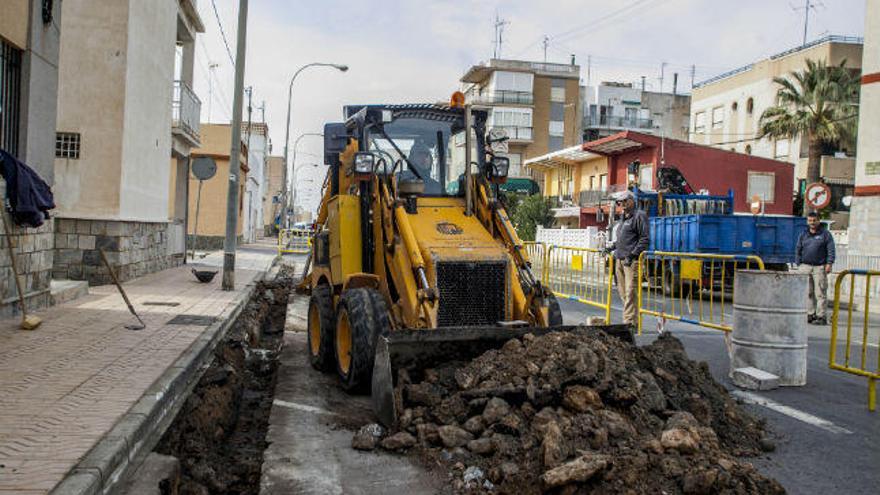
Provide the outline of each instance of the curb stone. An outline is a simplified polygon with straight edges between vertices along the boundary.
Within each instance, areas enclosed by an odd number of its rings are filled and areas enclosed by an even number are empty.
[[[122,486],[121,482],[134,472],[156,445],[208,367],[215,348],[235,322],[253,295],[257,284],[277,274],[277,256],[265,271],[260,272],[242,291],[236,299],[231,310],[208,327],[144,393],[141,397],[65,476],[50,492],[51,495],[101,495],[112,493]]]

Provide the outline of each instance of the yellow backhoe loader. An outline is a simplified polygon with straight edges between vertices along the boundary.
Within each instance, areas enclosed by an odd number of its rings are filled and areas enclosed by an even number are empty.
[[[559,303],[532,271],[524,249],[498,197],[498,185],[506,180],[509,161],[493,151],[505,147],[504,133],[486,132],[487,111],[466,107],[459,92],[449,105],[428,104],[345,106],[345,122],[324,125],[325,162],[329,166],[303,286],[310,294],[308,321],[308,350],[313,367],[326,371],[336,370],[346,390],[371,390],[377,415],[387,426],[397,421],[393,388],[398,367],[424,367],[439,360],[471,357],[521,334],[574,329],[563,325]]]

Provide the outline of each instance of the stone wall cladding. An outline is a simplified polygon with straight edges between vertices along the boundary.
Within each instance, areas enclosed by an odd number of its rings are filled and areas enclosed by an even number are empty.
[[[9,226],[19,272],[28,310],[43,308],[50,305],[50,281],[52,276],[54,235],[53,230],[53,221],[49,220],[38,228],[28,228],[15,226],[7,213],[3,210],[0,214],[6,215],[7,226]],[[6,232],[0,229],[0,319],[21,314],[11,260],[8,253]]]
[[[107,256],[109,262],[116,272],[120,282],[183,264],[183,256],[168,255],[167,223],[58,218],[56,222],[55,235],[55,254],[51,277],[58,279],[86,280],[91,285],[100,285],[112,283],[110,276],[103,264],[99,250],[103,249]]]
[[[193,250],[193,243],[195,241],[196,251],[209,251],[222,250],[224,247],[225,237],[219,236],[194,236],[189,233],[186,237],[186,245],[188,250]],[[243,236],[239,235],[236,239],[236,245],[239,246],[243,243]]]

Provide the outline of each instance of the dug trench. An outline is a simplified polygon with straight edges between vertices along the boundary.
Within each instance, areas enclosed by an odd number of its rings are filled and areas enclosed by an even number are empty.
[[[243,494],[258,494],[263,454],[267,446],[266,435],[275,386],[279,355],[281,351],[287,303],[293,284],[293,270],[284,266],[274,280],[259,283],[251,299],[215,350],[210,365],[155,449],[157,453],[178,458],[180,465],[179,480],[158,480],[161,493],[178,493],[182,495],[234,493]]]

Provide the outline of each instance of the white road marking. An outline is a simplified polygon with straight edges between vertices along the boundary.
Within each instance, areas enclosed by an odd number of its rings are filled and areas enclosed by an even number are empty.
[[[795,419],[833,433],[838,434],[853,434],[850,430],[836,425],[829,421],[805,412],[776,402],[751,392],[737,390],[730,393],[746,403],[762,406]]]
[[[301,411],[315,414],[336,415],[333,412],[317,407],[301,404],[286,401],[278,399],[273,399],[273,405]]]

